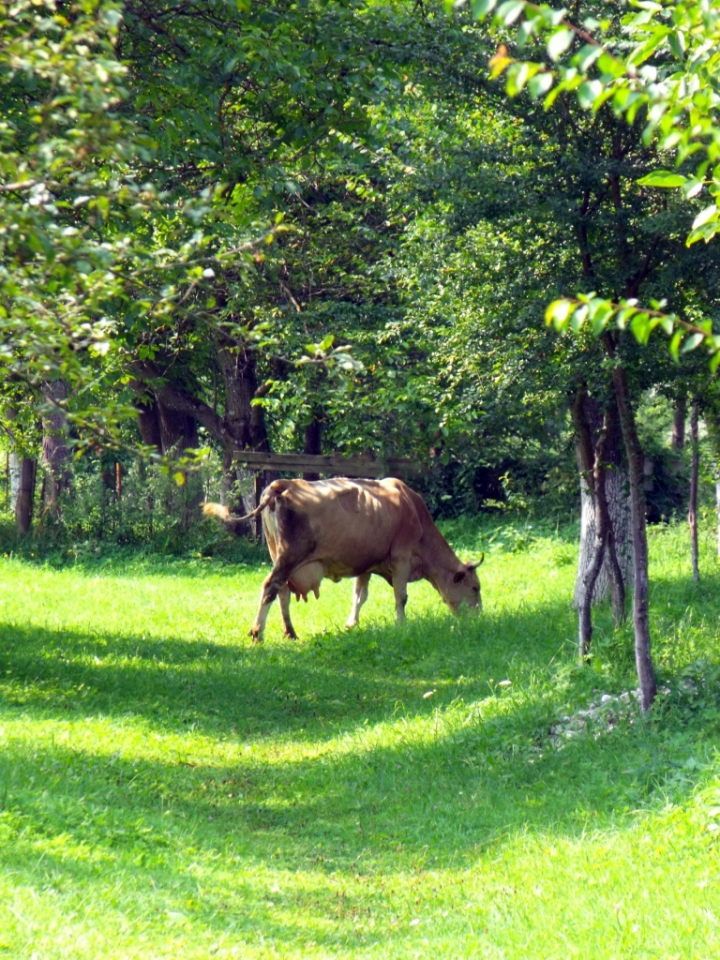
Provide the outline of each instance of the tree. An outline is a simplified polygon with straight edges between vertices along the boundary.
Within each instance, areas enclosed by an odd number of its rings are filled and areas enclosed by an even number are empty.
[[[507,71],[507,91],[515,96],[527,85],[533,96],[545,96],[545,107],[566,103],[565,94],[575,92],[581,106],[600,116],[610,103],[616,115],[625,116],[631,127],[641,114],[645,119],[644,139],[647,144],[657,137],[658,148],[675,150],[678,164],[697,164],[691,176],[653,171],[638,182],[645,187],[681,187],[688,201],[702,191],[712,162],[717,158],[720,133],[714,119],[715,96],[711,83],[717,68],[712,42],[720,24],[714,4],[643,5],[643,12],[623,19],[619,31],[609,6],[601,3],[585,7],[590,19],[582,26],[569,20],[564,13],[521,0],[498,7],[495,23],[507,27],[521,17],[517,35],[520,47],[531,37],[547,34],[545,51],[551,63],[516,59],[501,44],[491,62],[495,77]],[[636,291],[628,288],[621,299],[590,293],[573,299],[559,298],[548,307],[547,318],[560,328],[579,329],[587,320],[598,335],[613,321],[623,330],[628,324],[642,343],[659,324],[672,334],[671,350],[676,358],[687,330],[693,335],[684,342],[687,349],[706,342],[714,353],[713,364],[720,362],[720,339],[714,335],[711,319],[694,324],[663,312],[664,301],[651,301],[649,310],[638,305]],[[637,436],[624,368],[615,364],[612,375],[630,469],[635,576],[634,615],[637,663],[644,709],[648,709],[655,694],[647,611],[647,549],[642,482],[642,453]],[[719,217],[715,202],[695,216],[687,243],[714,237]],[[476,15],[485,16],[496,7],[495,0],[479,0],[473,5]],[[623,42],[623,29],[633,43],[625,59],[609,49]],[[607,36],[602,44],[588,30],[597,28]],[[705,79],[709,92],[695,97]],[[605,334],[610,356],[616,356],[614,347]],[[705,157],[693,160],[699,150]]]

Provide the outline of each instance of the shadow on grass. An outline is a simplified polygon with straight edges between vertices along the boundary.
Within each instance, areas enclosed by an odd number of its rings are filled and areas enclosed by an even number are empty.
[[[566,707],[592,695],[592,674],[572,669],[575,619],[563,603],[519,609],[472,620],[418,618],[401,630],[372,627],[341,635],[322,634],[302,643],[272,643],[259,648],[7,626],[0,628],[0,689],[4,718],[27,720],[28,741],[5,740],[0,748],[0,828],[5,831],[4,863],[21,884],[105,889],[111,885],[132,916],[134,886],[159,890],[169,909],[192,901],[191,918],[216,932],[226,929],[229,910],[236,916],[241,935],[249,939],[261,932],[279,944],[296,944],[302,932],[300,913],[309,909],[334,921],[312,932],[316,942],[341,947],[353,914],[378,907],[383,892],[348,888],[341,905],[328,899],[338,876],[397,876],[419,868],[440,870],[466,866],[507,839],[525,831],[577,837],[585,830],[607,828],[656,803],[669,788],[679,800],[695,788],[703,764],[688,765],[691,739],[681,727],[639,720],[598,738],[584,734],[558,748],[549,730]],[[71,721],[89,717],[140,723],[157,736],[156,758],[132,756],[127,749],[102,754],[71,740],[59,743],[46,733],[31,743],[33,720]],[[233,761],[207,759],[207,748],[193,757],[193,737],[199,733],[234,748]],[[192,869],[222,860],[226,884],[206,882],[200,899]],[[270,892],[275,871],[306,877],[292,892]],[[163,737],[186,732],[181,760],[163,747]],[[280,899],[287,908],[281,918],[274,906]]]
[[[564,655],[573,615],[560,603],[538,612],[536,608],[476,618],[418,617],[402,628],[372,625],[349,632],[326,631],[302,642],[271,640],[262,646],[237,646],[198,641],[39,627],[0,625],[0,695],[6,705],[58,719],[91,715],[142,719],[157,729],[183,731],[189,723],[199,732],[212,736],[232,732],[241,739],[290,735],[299,739],[327,739],[366,720],[379,723],[405,712],[422,717],[459,697],[471,701],[488,695],[495,683],[508,677],[520,685]],[[423,696],[434,690],[432,702]]]
[[[424,742],[371,743],[360,728],[350,750],[291,761],[245,756],[230,764],[148,761],[121,754],[101,756],[69,744],[36,744],[20,761],[10,742],[0,748],[0,780],[3,784],[0,826],[5,832],[4,864],[20,884],[63,891],[92,885],[97,899],[111,886],[114,903],[125,901],[130,920],[134,918],[133,890],[154,890],[165,909],[190,911],[206,928],[223,931],[232,913],[246,939],[261,933],[279,944],[296,944],[306,928],[299,912],[307,909],[336,922],[313,932],[313,940],[340,948],[352,917],[382,908],[383,888],[364,889],[362,879],[382,877],[402,889],[412,871],[461,869],[518,834],[579,837],[584,831],[615,827],[653,802],[673,774],[676,801],[694,788],[699,768],[688,768],[683,746],[650,725],[618,730],[598,740],[582,736],[558,750],[550,744],[541,708],[529,702],[507,705],[507,711],[484,723],[480,718]],[[278,891],[272,878],[292,875],[303,879]],[[224,884],[212,883],[209,867],[220,863]],[[200,899],[194,869],[204,874]],[[338,905],[338,876],[347,884]],[[280,900],[286,908],[280,917],[274,908]]]

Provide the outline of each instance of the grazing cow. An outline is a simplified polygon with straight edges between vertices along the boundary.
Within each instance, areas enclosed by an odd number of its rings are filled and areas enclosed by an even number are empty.
[[[275,481],[265,489],[258,508],[242,519],[249,519],[260,513],[274,568],[263,583],[259,610],[250,634],[256,642],[262,642],[270,605],[279,597],[285,637],[297,638],[288,613],[291,593],[306,600],[310,591],[318,597],[320,583],[325,576],[336,582],[347,577],[355,577],[353,604],[347,627],[357,626],[360,610],[368,595],[368,584],[372,573],[382,576],[394,589],[397,622],[403,622],[408,582],[427,579],[454,613],[463,605],[481,609],[480,585],[476,571],[483,558],[475,563],[461,563],[435,525],[422,498],[399,479],[361,480],[338,478],[312,482],[297,479]],[[236,519],[220,504],[204,504],[204,512],[230,523]]]

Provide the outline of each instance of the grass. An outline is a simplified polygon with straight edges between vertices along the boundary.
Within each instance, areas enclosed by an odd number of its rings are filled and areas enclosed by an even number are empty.
[[[388,586],[373,582],[361,629],[344,632],[351,584],[324,584],[320,601],[292,607],[300,641],[281,640],[279,611],[272,611],[266,645],[252,648],[247,636],[265,568],[197,558],[169,562],[130,554],[55,568],[32,558],[0,560],[0,958],[158,958],[583,957],[714,957],[720,951],[720,811],[718,606],[720,571],[706,530],[700,586],[692,584],[684,527],[651,530],[653,647],[664,691],[650,717],[618,712],[611,730],[601,719],[567,737],[552,733],[598,698],[634,687],[631,629],[613,631],[608,611],[599,610],[592,666],[575,666],[575,620],[568,603],[574,577],[575,543],[561,532],[511,526],[491,530],[466,524],[448,528],[463,555],[487,554],[482,576],[485,610],[481,618],[451,618],[428,585],[411,585],[407,627],[395,629]]]

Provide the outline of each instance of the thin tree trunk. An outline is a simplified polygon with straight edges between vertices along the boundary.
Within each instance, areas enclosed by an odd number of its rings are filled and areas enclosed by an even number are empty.
[[[637,431],[634,414],[630,400],[625,368],[618,364],[613,370],[613,379],[623,437],[629,466],[631,498],[631,519],[634,569],[633,620],[634,626],[636,667],[640,686],[642,710],[647,711],[652,704],[657,692],[657,683],[651,653],[651,643],[649,625],[649,596],[648,557],[644,487],[644,457]],[[609,354],[614,357],[614,344],[608,335],[605,339]]]
[[[593,503],[597,519],[594,535],[589,543],[590,555],[586,569],[579,572],[580,588],[578,605],[578,657],[581,662],[586,660],[589,653],[592,636],[592,599],[596,581],[603,562],[607,540],[607,525],[600,520],[600,511],[598,499],[598,481],[603,482],[604,476],[596,470],[597,459],[595,446],[592,437],[592,429],[589,422],[587,389],[583,383],[578,389],[571,408],[573,421],[575,427],[578,464],[584,484]]]
[[[8,479],[9,489],[9,508],[14,511],[20,486],[21,468],[21,459],[16,452],[12,451],[9,454],[8,463],[9,475]]]
[[[583,388],[583,395],[577,395],[571,408],[576,436],[576,443],[581,484],[581,536],[573,604],[579,612],[586,599],[594,604],[602,601],[610,594],[614,620],[617,626],[624,622],[626,589],[632,582],[632,562],[630,544],[630,515],[627,472],[621,461],[618,447],[621,441],[616,405],[613,401],[602,416],[597,403]],[[603,544],[603,555],[591,593],[587,595],[586,582],[591,571],[598,546],[598,534]]]
[[[586,389],[583,384],[578,390],[571,410],[576,432],[578,463],[589,494],[593,501],[595,520],[590,557],[585,569],[580,568],[581,587],[577,604],[578,614],[578,654],[581,661],[587,660],[592,636],[592,617],[591,610],[596,584],[605,559],[607,556],[612,593],[614,618],[617,625],[624,619],[625,587],[615,548],[615,539],[607,495],[607,452],[617,426],[617,414],[614,408],[606,409],[596,441],[590,420],[591,404]]]
[[[717,540],[717,554],[720,558],[720,424],[714,410],[709,411],[705,410],[705,422],[713,460],[713,470],[715,477],[716,506]]]
[[[673,412],[673,426],[671,440],[672,449],[679,452],[684,449],[685,435],[685,427],[687,415],[687,399],[683,396],[675,401]]]
[[[67,384],[62,379],[43,384],[43,399],[46,405],[42,417],[42,461],[45,472],[44,485],[44,508],[52,518],[57,519],[59,515],[59,500],[69,481],[69,466],[70,454],[67,442],[68,427],[66,414],[62,404],[67,399],[68,391]]]
[[[37,460],[30,458],[22,458],[20,462],[20,482],[15,507],[16,528],[18,535],[22,536],[28,533],[32,524],[37,466]]]
[[[699,476],[698,410],[698,402],[694,400],[691,407],[690,423],[691,445],[692,449],[689,500],[688,521],[690,530],[692,573],[694,582],[699,582],[700,578],[699,567],[698,540],[697,511]]]
[[[629,482],[627,472],[623,466],[605,470],[605,496],[607,501],[612,535],[593,590],[592,601],[595,605],[610,597],[615,624],[619,625],[625,621],[625,597],[632,588],[633,577],[632,542],[630,527],[630,506],[628,498]],[[585,580],[592,557],[592,548],[597,530],[597,504],[591,494],[585,478],[581,476],[580,511],[581,524],[578,569],[573,597],[573,606],[578,610],[583,596]]]

